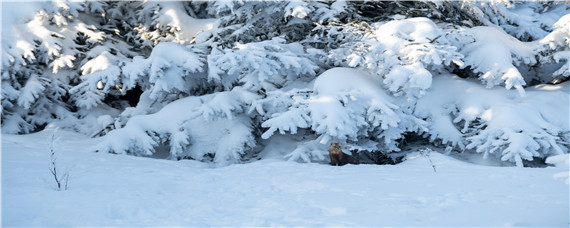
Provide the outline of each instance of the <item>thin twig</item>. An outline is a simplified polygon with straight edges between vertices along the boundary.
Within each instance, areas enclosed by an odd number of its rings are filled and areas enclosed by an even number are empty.
[[[55,138],[55,134],[57,133],[57,129],[55,129],[53,133],[49,138],[49,142],[50,158],[50,165],[49,170],[53,177],[57,185],[57,190],[60,191],[62,190],[62,184],[64,188],[63,190],[68,190],[69,171],[63,173],[63,175],[58,176],[57,167],[57,162],[56,164],[57,158],[56,153],[54,147],[55,149],[55,142],[59,139]]]
[[[431,149],[427,148],[426,149],[420,150],[420,152],[423,156],[427,158],[431,165],[435,173],[436,171],[437,173],[436,168],[431,159],[429,155],[432,151]]]

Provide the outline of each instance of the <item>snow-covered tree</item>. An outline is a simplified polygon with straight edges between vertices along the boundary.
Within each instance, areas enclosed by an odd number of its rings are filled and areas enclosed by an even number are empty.
[[[195,11],[194,2],[174,1],[145,1],[142,5],[140,10],[137,15],[139,23],[134,29],[150,48],[151,47],[161,42],[174,42],[182,44],[188,44],[194,41],[195,37],[201,32],[209,30],[213,27],[214,19],[209,19],[199,18]]]
[[[432,76],[430,71],[441,71],[443,66],[454,64],[462,66],[462,55],[456,51],[456,47],[451,45],[445,36],[445,30],[440,29],[437,25],[427,18],[414,18],[402,20],[395,20],[385,23],[377,23],[370,25],[360,25],[365,27],[361,38],[343,44],[338,48],[331,51],[328,57],[337,64],[352,67],[360,67],[368,69],[383,78],[384,86],[397,96],[405,94],[410,98],[421,96],[430,85]]]
[[[432,141],[438,141],[450,147],[457,147],[461,150],[472,149],[487,156],[494,155],[505,161],[515,162],[518,166],[523,166],[523,160],[531,161],[535,158],[545,158],[549,156],[568,153],[570,140],[570,125],[569,121],[570,109],[558,107],[569,102],[568,82],[561,86],[545,85],[525,89],[528,96],[522,97],[515,92],[498,88],[487,89],[473,82],[460,79],[456,76],[446,75],[439,75],[432,86],[432,91],[418,101],[415,112],[416,116],[427,120],[429,130],[425,132]]]
[[[311,129],[318,136],[315,140],[327,146],[329,142],[339,141],[347,143],[351,149],[374,151],[382,150],[387,151],[398,151],[396,140],[401,139],[403,134],[407,132],[417,132],[421,130],[427,130],[423,121],[411,115],[411,110],[405,105],[406,99],[391,96],[389,92],[382,88],[380,78],[365,71],[347,68],[335,68],[322,73],[314,82],[313,89],[292,89],[288,91],[277,91],[260,103],[264,109],[271,110],[269,119],[261,125],[269,129],[261,136],[266,139],[272,136],[275,132],[296,134],[300,129]],[[312,158],[323,159],[322,150],[310,150],[299,148],[289,155],[291,160],[301,159],[309,162]]]
[[[522,42],[512,37],[501,30],[493,27],[484,26],[480,26],[460,31],[460,36],[454,36],[457,46],[461,47],[460,51],[465,57],[463,58],[466,67],[470,67],[473,73],[476,73],[486,86],[490,88],[496,85],[504,85],[506,89],[516,88],[523,97],[524,95],[524,87],[526,83],[517,66],[525,65],[530,66],[535,65],[536,61],[533,50],[532,44]],[[489,53],[495,53],[490,56]]]
[[[152,114],[132,116],[124,127],[110,132],[104,136],[104,140],[98,147],[100,152],[105,152],[143,156],[154,156],[174,159],[186,158],[204,161],[213,161],[220,165],[231,164],[241,161],[242,157],[247,155],[251,156],[252,150],[256,143],[253,133],[252,121],[247,116],[248,107],[258,96],[240,87],[235,87],[234,90],[201,96],[192,96],[179,99],[165,106],[157,112]]]
[[[106,41],[106,35],[95,26],[100,18],[101,8],[105,3],[95,2],[72,2],[58,1],[50,3],[38,3],[35,8],[39,11],[15,21],[3,32],[2,37],[2,131],[8,133],[28,133],[56,119],[71,121],[74,117],[69,107],[67,90],[78,80],[74,71],[79,63],[84,61],[89,52]],[[85,18],[78,17],[85,14]]]
[[[217,81],[225,87],[228,88],[236,84],[242,84],[247,88],[253,91],[263,89],[267,91],[279,89],[289,83],[303,77],[313,78],[319,68],[309,57],[307,52],[302,46],[296,43],[285,44],[285,40],[277,37],[270,40],[245,44],[239,44],[231,49],[214,49],[208,58],[209,79]]]
[[[556,70],[552,73],[552,77],[555,77],[554,82],[566,81],[570,75],[570,14],[567,14],[559,19],[553,26],[555,30],[539,41],[539,45],[535,50],[539,62],[546,65],[554,64]],[[550,81],[547,78],[546,81]]]
[[[568,152],[570,130],[567,126],[568,113],[553,111],[557,107],[568,110],[569,46],[569,5],[562,2],[534,1],[163,1],[86,1],[80,2],[55,1],[30,4],[30,13],[3,23],[2,44],[2,132],[7,133],[30,133],[51,124],[103,138],[98,151],[168,158],[186,158],[212,162],[222,165],[242,162],[257,156],[264,146],[285,139],[295,145],[287,156],[291,160],[325,162],[328,142],[341,141],[352,152],[388,153],[400,150],[401,142],[422,135],[435,145],[443,144],[449,151],[453,150],[494,155],[520,166],[526,161]]]

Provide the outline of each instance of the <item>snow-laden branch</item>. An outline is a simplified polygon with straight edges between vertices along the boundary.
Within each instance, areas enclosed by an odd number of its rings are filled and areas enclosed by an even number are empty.
[[[556,86],[538,86],[526,89],[527,97],[521,97],[512,91],[497,88],[489,89],[475,83],[463,80],[450,75],[438,75],[434,81],[431,93],[418,100],[415,113],[418,117],[427,119],[429,131],[426,132],[431,141],[440,140],[445,144],[462,149],[472,149],[487,156],[494,155],[505,161],[515,162],[518,166],[523,166],[523,160],[531,161],[536,157],[545,158],[552,155],[568,153],[567,145],[570,141],[570,124],[567,118],[570,114],[568,109],[559,109],[556,104],[560,102],[565,104],[569,103],[568,83]]]

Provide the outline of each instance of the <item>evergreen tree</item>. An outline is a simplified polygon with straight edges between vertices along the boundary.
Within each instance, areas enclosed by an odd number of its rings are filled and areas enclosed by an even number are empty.
[[[289,160],[325,161],[328,142],[339,141],[356,153],[365,151],[381,154],[399,151],[401,142],[411,135],[422,135],[435,145],[443,144],[447,150],[469,151],[492,154],[521,166],[527,161],[567,152],[570,141],[568,113],[550,114],[557,101],[567,106],[568,57],[570,42],[568,32],[570,7],[562,2],[470,1],[210,1],[169,2],[157,1],[79,2],[56,1],[36,4],[34,13],[14,22],[2,34],[2,132],[7,133],[28,133],[40,130],[48,124],[55,124],[103,139],[98,151],[210,161],[222,165],[246,161],[253,158],[268,143],[285,138],[297,146],[288,156]],[[545,83],[561,84],[550,88]]]

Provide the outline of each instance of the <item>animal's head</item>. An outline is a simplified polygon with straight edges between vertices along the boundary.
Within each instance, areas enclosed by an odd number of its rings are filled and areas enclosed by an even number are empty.
[[[329,150],[341,151],[342,149],[342,144],[340,143],[331,143],[329,147]]]

